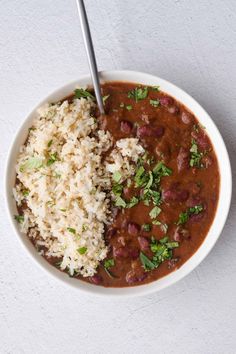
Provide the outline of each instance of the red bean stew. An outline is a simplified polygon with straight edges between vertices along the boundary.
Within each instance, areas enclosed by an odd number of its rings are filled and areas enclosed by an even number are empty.
[[[107,258],[98,268],[97,274],[89,278],[77,277],[81,280],[108,287],[122,287],[139,285],[154,281],[166,275],[180,267],[192,256],[203,242],[214,219],[218,201],[220,178],[217,160],[213,147],[204,127],[200,125],[197,119],[185,106],[168,95],[160,91],[158,87],[147,87],[131,83],[111,82],[103,85],[102,90],[105,103],[106,115],[102,116],[97,115],[101,128],[110,132],[115,140],[130,137],[138,137],[146,152],[136,166],[136,172],[132,180],[120,185],[118,174],[114,180],[113,191],[117,199],[113,208],[114,222],[106,229],[105,240],[110,249]]]

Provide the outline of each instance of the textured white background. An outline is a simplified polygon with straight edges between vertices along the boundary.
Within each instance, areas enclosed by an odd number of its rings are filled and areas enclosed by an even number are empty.
[[[6,155],[14,134],[29,110],[50,91],[88,72],[87,64],[74,0],[0,0],[0,177],[1,189],[0,212],[0,353],[54,354],[71,353],[139,353],[236,354],[236,258],[235,211],[236,193],[234,192],[230,215],[221,237],[214,249],[204,262],[185,279],[168,289],[148,297],[121,301],[88,297],[65,287],[48,277],[33,264],[17,241],[7,219],[4,207],[2,179]],[[236,171],[236,10],[236,0],[128,0],[87,0],[86,3],[100,69],[130,69],[149,72],[169,80],[183,88],[197,99],[211,115],[223,134],[230,154],[234,176]]]

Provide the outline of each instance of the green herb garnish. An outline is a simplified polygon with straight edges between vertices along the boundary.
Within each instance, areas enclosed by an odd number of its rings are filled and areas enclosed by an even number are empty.
[[[132,110],[132,105],[126,105],[126,109],[129,111]]]
[[[117,172],[114,172],[112,177],[115,182],[119,183],[119,181],[120,181],[122,176],[120,172],[119,171],[115,171]]]
[[[159,100],[150,100],[150,105],[151,105],[156,108],[157,107],[159,106]]]
[[[195,167],[199,168],[204,166],[201,163],[201,158],[202,158],[204,154],[203,153],[198,151],[198,147],[196,142],[193,138],[192,143],[192,145],[190,149],[190,153],[191,153],[190,157],[190,161],[189,163],[191,167]]]
[[[118,183],[114,184],[112,187],[112,191],[115,196],[121,196],[123,189],[123,185]]]
[[[87,247],[81,247],[77,250],[80,255],[82,255],[86,253],[87,251]]]
[[[152,227],[152,225],[147,223],[142,225],[142,230],[146,232],[147,232],[151,231]]]
[[[47,162],[47,166],[51,166],[54,162],[58,160],[57,157],[57,152],[54,153],[49,155],[49,158]]]
[[[139,198],[138,198],[134,196],[133,196],[127,204],[127,208],[131,208],[139,203]]]
[[[84,232],[88,230],[88,225],[84,224],[82,226],[82,232]]]
[[[24,189],[22,193],[24,197],[27,197],[29,194],[29,190],[26,189],[25,191]]]
[[[53,142],[52,138],[48,143],[47,146],[50,147],[51,147],[51,146]]]
[[[179,214],[179,221],[178,219],[177,225],[181,225],[186,223],[192,215],[197,215],[204,210],[202,205],[196,205],[196,206],[188,208],[186,211]]]
[[[82,98],[92,98],[90,99],[95,100],[95,97],[88,91],[81,88],[79,89],[77,89],[73,92],[75,93],[75,97],[79,99]]]
[[[114,266],[115,264],[115,263],[114,259],[108,259],[104,261],[104,268],[108,269]]]
[[[14,215],[15,220],[19,223],[22,224],[24,221],[24,216],[22,215]]]
[[[158,206],[156,206],[150,211],[149,216],[152,218],[150,219],[154,219],[160,214],[161,210]]]
[[[115,206],[119,207],[126,208],[126,201],[122,198],[119,196],[118,196],[115,201]]]
[[[136,88],[128,92],[128,98],[131,98],[135,100],[135,102],[137,102],[146,98],[148,94],[148,87],[136,87]]]
[[[159,267],[159,265],[165,261],[166,260],[168,260],[172,258],[172,250],[175,248],[179,247],[179,243],[175,242],[169,241],[168,237],[165,237],[159,240],[155,240],[155,239],[156,238],[152,237],[150,248],[153,253],[154,254],[152,259],[149,259],[144,253],[140,252],[140,259],[143,266],[146,271],[149,271]]]
[[[159,91],[160,87],[161,86],[151,86],[150,89],[154,91]]]
[[[76,234],[76,230],[74,228],[68,227],[67,230],[71,233]]]
[[[43,163],[41,158],[36,157],[32,157],[28,159],[24,164],[20,166],[20,172],[25,172],[26,170],[37,169],[41,167],[42,167]]]
[[[110,96],[111,95],[106,95],[102,97],[103,103],[107,102],[106,101]]]

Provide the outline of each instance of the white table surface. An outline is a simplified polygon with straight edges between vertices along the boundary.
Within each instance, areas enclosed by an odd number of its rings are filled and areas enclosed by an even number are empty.
[[[115,300],[90,297],[65,287],[49,277],[34,265],[19,244],[9,224],[4,207],[2,179],[6,155],[14,134],[29,110],[50,91],[88,72],[87,64],[74,0],[0,0],[0,178],[1,188],[0,211],[0,353],[51,353],[55,354],[70,353],[138,353],[236,354],[236,253],[235,208],[236,196],[235,191],[229,217],[220,239],[206,260],[186,278],[170,288],[151,296],[125,300]],[[86,3],[100,69],[131,69],[152,73],[171,81],[184,89],[197,99],[211,115],[223,134],[231,158],[234,177],[236,169],[236,0],[109,0],[87,0]]]

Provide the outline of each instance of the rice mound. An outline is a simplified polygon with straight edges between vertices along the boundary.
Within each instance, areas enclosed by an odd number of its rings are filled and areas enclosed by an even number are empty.
[[[48,104],[38,110],[38,114],[29,133],[26,143],[21,147],[16,166],[17,180],[13,193],[18,206],[24,205],[21,230],[34,240],[34,244],[41,249],[41,253],[48,257],[54,257],[62,259],[59,267],[63,270],[67,270],[71,276],[79,274],[85,277],[95,275],[98,264],[106,257],[108,250],[104,241],[104,225],[111,222],[112,177],[114,172],[119,171],[123,180],[130,177],[134,173],[135,164],[144,151],[136,138],[121,139],[114,144],[111,134],[107,131],[99,130],[96,120],[90,113],[96,104],[90,99],[81,98],[54,104]],[[106,152],[107,157],[103,159]]]

